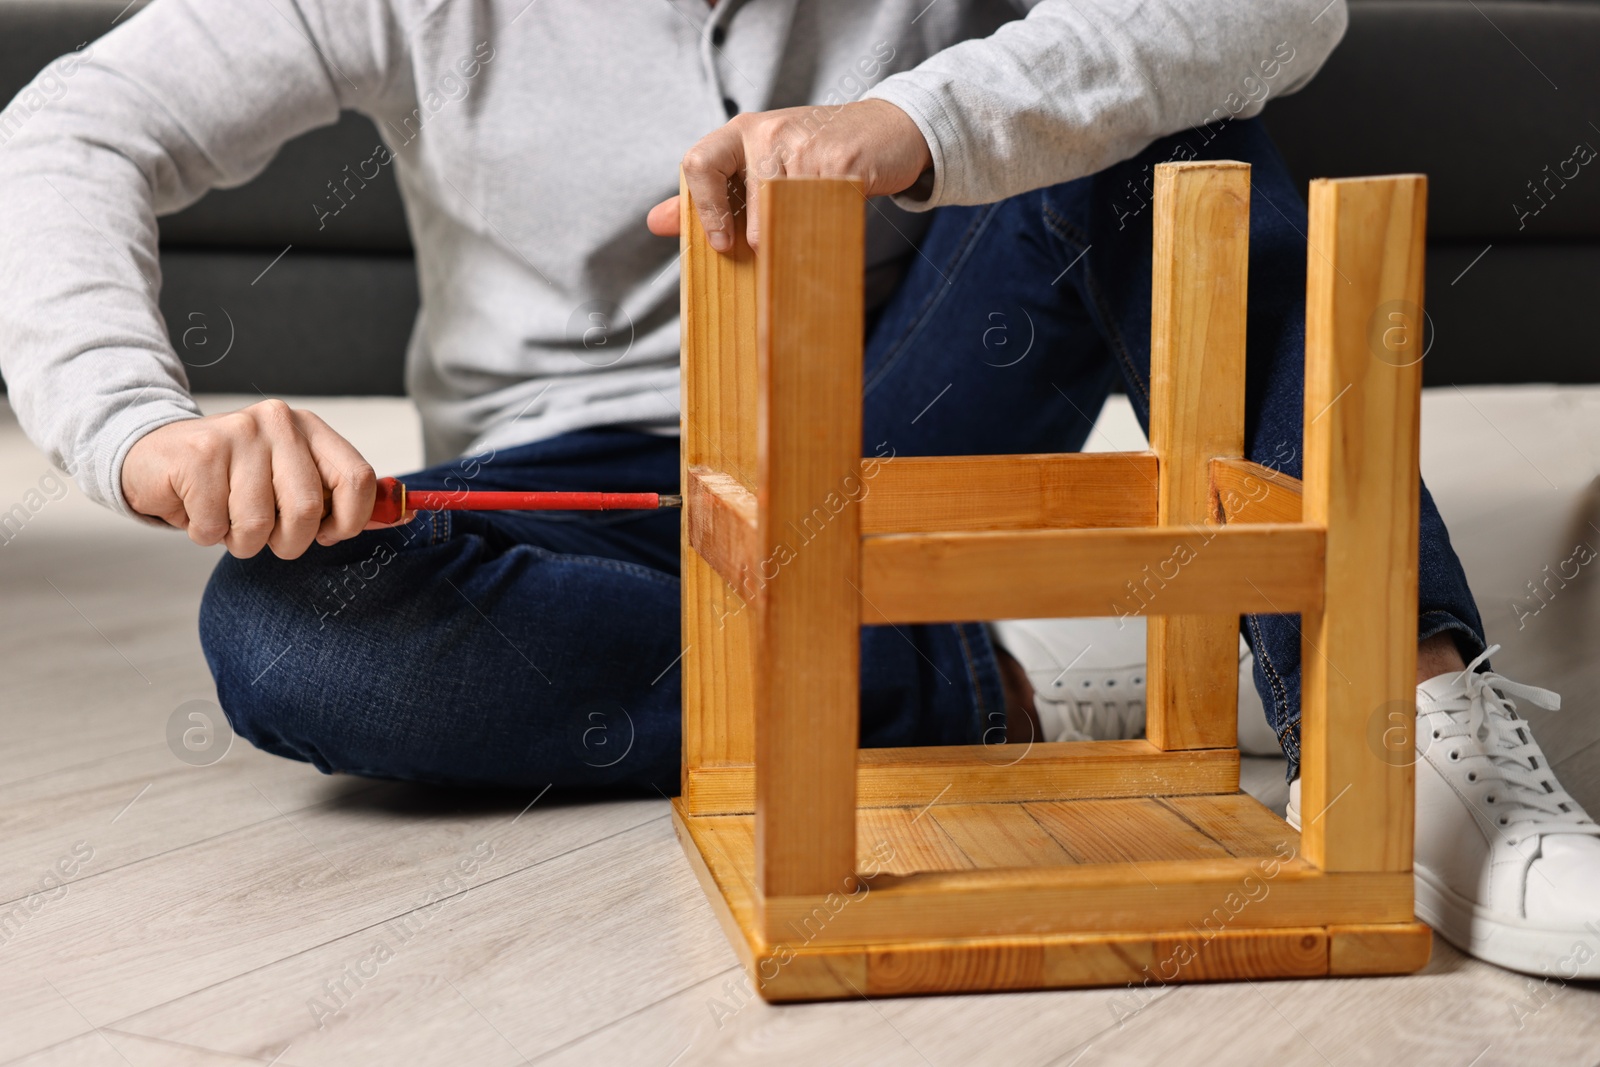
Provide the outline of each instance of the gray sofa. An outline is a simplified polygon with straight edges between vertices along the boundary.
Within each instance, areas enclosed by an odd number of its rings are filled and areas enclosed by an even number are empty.
[[[1350,33],[1316,80],[1304,92],[1270,103],[1264,118],[1299,178],[1422,170],[1431,176],[1428,308],[1436,336],[1425,368],[1427,384],[1600,381],[1588,308],[1600,283],[1600,166],[1584,166],[1570,179],[1552,178],[1580,141],[1600,149],[1600,2],[1590,0],[1352,0]],[[400,394],[403,351],[418,301],[403,210],[388,170],[324,228],[315,211],[334,175],[370,156],[379,138],[367,120],[348,114],[341,122],[289,143],[263,175],[240,189],[214,192],[190,209],[162,221],[163,312],[197,391],[285,394]],[[125,10],[122,0],[0,0],[0,99],[9,99],[48,61],[104,33]],[[257,285],[251,281],[287,249],[287,253]]]

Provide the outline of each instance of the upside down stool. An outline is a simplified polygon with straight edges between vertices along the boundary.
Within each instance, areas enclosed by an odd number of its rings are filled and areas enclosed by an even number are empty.
[[[1432,935],[1412,914],[1413,754],[1425,178],[1418,175],[1315,181],[1310,188],[1303,483],[1243,458],[1249,166],[1233,162],[1187,162],[1155,168],[1150,446],[1145,452],[920,458],[862,454],[864,195],[853,180],[782,179],[761,183],[762,245],[712,252],[685,189],[682,200],[683,458],[683,779],[673,818],[684,849],[755,988],[768,1001],[1229,979],[1411,973],[1427,963]],[[1147,736],[1144,740],[859,749],[859,626],[991,619],[1148,615]],[[1302,832],[1240,790],[1236,726],[1238,627],[1241,613],[1300,613],[1302,632]]]

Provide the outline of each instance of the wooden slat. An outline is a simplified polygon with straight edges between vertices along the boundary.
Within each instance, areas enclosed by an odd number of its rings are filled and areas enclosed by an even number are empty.
[[[1143,986],[1148,983],[1254,979],[1272,977],[1320,977],[1327,969],[1327,937],[1318,927],[1263,931],[1222,931],[1209,938],[1189,932],[1160,935],[1101,935],[992,940],[983,943],[931,942],[866,952],[867,994],[880,996],[983,990],[1061,988],[1080,986]]]
[[[684,486],[684,521],[686,542],[746,603],[758,597],[764,584],[757,541],[757,497],[728,474],[705,467],[693,467],[686,470]],[[775,560],[767,568],[774,575]]]
[[[859,482],[847,485],[835,503],[852,496],[860,502],[861,529],[864,534],[927,531],[1151,526],[1154,522],[1155,460],[1151,453],[1087,453],[1079,454],[879,459],[863,458]],[[756,595],[779,566],[778,560],[761,556],[756,543],[757,496],[731,475],[710,466],[691,466],[685,471],[685,516],[690,544],[747,600]],[[832,519],[826,502],[813,510],[813,527]]]
[[[1251,461],[1242,459],[1216,458],[1210,462],[1212,493],[1224,521],[1230,523],[1298,523],[1302,521],[1301,480]]]
[[[928,808],[926,817],[935,820],[975,867],[989,868],[1066,864],[1077,862],[1020,803],[986,803],[985,804],[935,805]]]
[[[1150,446],[1159,457],[1158,522],[1166,526],[1218,522],[1212,507],[1209,462],[1215,456],[1239,456],[1243,452],[1250,166],[1231,162],[1162,163],[1155,168],[1151,350]],[[1172,749],[1236,745],[1238,611],[1224,602],[1225,613],[1156,614],[1148,622],[1146,736],[1158,747]]]
[[[719,254],[708,244],[686,184],[680,176],[680,299],[683,426],[682,449],[686,465],[703,465],[724,471],[752,490],[756,485],[758,450],[756,418],[758,374],[757,361],[756,261],[743,235],[743,197],[735,194],[734,248]]]
[[[1226,857],[1228,850],[1153,798],[1131,798],[1027,804],[1026,810],[1080,863],[1135,863],[1148,860]]]
[[[756,372],[755,263],[738,225],[735,247],[725,255],[710,250],[687,188],[680,179],[682,431],[681,460],[684,486],[691,467],[712,465],[753,486],[756,464],[754,423]],[[698,767],[730,763],[749,764],[754,758],[754,708],[753,647],[754,614],[691,545],[691,522],[682,524],[681,569],[682,613],[683,785]]]
[[[759,439],[757,543],[762,559],[774,558],[778,569],[758,600],[756,755],[756,884],[769,895],[837,893],[851,883],[855,866],[855,799],[859,690],[859,510],[847,494],[861,463],[864,230],[865,201],[858,181],[783,179],[760,184],[764,244],[758,262]]]
[[[1338,925],[1329,927],[1329,973],[1333,975],[1366,975],[1414,973],[1426,965],[1431,955],[1432,943],[1432,930],[1420,921],[1411,923]]]
[[[862,553],[862,622],[867,623],[940,622],[1009,618],[1186,614],[1224,607],[1234,612],[1314,611],[1321,604],[1322,531],[1307,525],[1266,527],[1196,527],[881,535],[864,538]],[[1237,643],[1228,654],[1237,674]]]
[[[1314,978],[1327,974],[1328,938],[1322,927],[1304,927],[1279,930],[1224,930],[1207,937],[1190,931],[1155,934],[1066,935],[958,940],[928,940],[888,946],[783,945],[767,957],[772,980],[758,983],[760,995],[772,1002],[993,991],[1108,986],[1139,987],[1141,991],[1109,1006],[1134,1011],[1155,994],[1144,991],[1170,983],[1275,978]],[[782,967],[775,964],[785,957],[791,961]]]
[[[1101,933],[1198,928],[1249,929],[1345,923],[1412,921],[1411,876],[1397,872],[1323,872],[1303,860],[1227,858],[1056,866],[1023,869],[926,872],[902,877],[883,875],[872,883],[870,892],[835,914],[814,939],[823,943],[855,943],[1059,933]],[[812,914],[822,897],[767,897],[759,903],[763,930],[780,931]]]
[[[1304,518],[1327,529],[1327,596],[1322,610],[1307,613],[1302,622],[1302,832],[1307,859],[1330,871],[1410,871],[1413,845],[1414,766],[1373,740],[1397,707],[1409,723],[1415,696],[1421,358],[1424,344],[1422,316],[1426,178],[1414,176],[1312,182],[1307,289]]]
[[[937,457],[899,457],[877,464],[873,478],[863,480],[867,491],[862,503],[862,532],[866,533],[1053,528],[1150,526],[1156,523],[1155,492],[1157,469],[1154,453],[1088,453]]]
[[[968,869],[976,866],[945,830],[939,821],[923,811],[907,807],[869,808],[857,810],[857,839],[858,869],[869,869],[876,861],[876,868],[894,874],[907,874],[919,871]]]
[[[1162,796],[1160,802],[1196,827],[1234,856],[1244,857],[1280,854],[1282,848],[1299,849],[1298,833],[1286,822],[1252,796],[1241,793],[1229,796],[1183,797]]]
[[[1238,749],[1193,750],[1164,752],[1141,739],[1134,740],[1002,746],[956,746],[861,749],[855,786],[862,806],[937,805],[1105,797],[1226,793],[1238,779]],[[690,772],[684,798],[686,810],[696,815],[748,813],[754,811],[754,767],[747,765],[699,767]]]

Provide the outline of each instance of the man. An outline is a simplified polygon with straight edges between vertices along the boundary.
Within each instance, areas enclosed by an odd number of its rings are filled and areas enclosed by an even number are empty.
[[[368,533],[375,472],[317,416],[270,400],[232,414],[199,418],[157,310],[156,217],[260,172],[283,141],[353,108],[375,119],[407,203],[423,298],[406,365],[432,467],[406,481],[436,488],[674,490],[677,476],[676,182],[680,160],[714,246],[732,241],[729,177],[857,175],[871,202],[864,450],[883,455],[1064,451],[1081,446],[1116,374],[1147,419],[1151,166],[1168,159],[1237,158],[1254,164],[1247,450],[1253,459],[1299,474],[1305,210],[1255,116],[1268,97],[1303,85],[1344,32],[1341,0],[1043,0],[1016,10],[1002,0],[440,0],[159,0],[99,43],[52,107],[31,116],[0,153],[2,366],[27,432],[105,505],[228,547],[200,608],[203,645],[234,729],[260,747],[334,771],[460,784],[674,785],[679,751],[677,517],[439,513]],[[1510,700],[1548,697],[1489,673],[1479,617],[1437,511],[1423,494],[1419,722],[1435,740],[1419,764],[1417,892],[1421,915],[1466,950],[1523,970],[1568,957],[1594,908],[1579,897],[1600,875],[1600,832],[1556,782]],[[1006,696],[990,631],[975,624],[863,631],[862,739],[868,745],[976,742]],[[1252,617],[1246,621],[1269,721],[1297,773],[1299,641],[1293,618]]]

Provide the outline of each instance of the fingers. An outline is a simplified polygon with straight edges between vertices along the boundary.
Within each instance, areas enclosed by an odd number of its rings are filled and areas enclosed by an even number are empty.
[[[734,211],[728,196],[729,180],[743,170],[745,162],[745,146],[741,131],[744,124],[737,119],[701,139],[685,156],[683,162],[684,179],[692,198],[700,221],[712,248],[722,253],[731,250],[734,244]]]
[[[654,235],[668,237],[679,236],[680,232],[679,218],[680,206],[680,197],[675,195],[653,207],[647,215],[646,224],[649,231]]]
[[[253,418],[255,436],[249,450],[259,454],[264,449],[269,471],[266,479],[275,508],[275,520],[266,541],[276,556],[287,559],[296,558],[309,546],[321,522],[323,509],[321,480],[310,454],[310,447],[299,428],[290,407],[282,401],[268,400],[245,410]],[[242,455],[233,465],[240,478],[261,479],[259,460],[246,464]],[[237,522],[242,516],[232,516]]]
[[[190,461],[171,478],[179,500],[180,521],[168,520],[186,531],[191,541],[200,546],[209,546],[224,542],[230,531],[228,492],[231,449],[225,436],[213,427],[203,427],[187,441]]]
[[[931,150],[919,127],[906,112],[883,100],[869,99],[841,105],[819,105],[740,115],[699,141],[683,158],[683,173],[711,247],[724,252],[734,247],[737,209],[748,206],[743,230],[752,249],[759,246],[761,230],[757,192],[758,183],[784,176],[856,179],[867,197],[903,192],[913,186],[933,164]],[[665,215],[670,200],[654,208],[647,219],[653,233],[669,234],[677,229]],[[729,180],[743,175],[746,203],[729,206]]]
[[[277,504],[273,489],[271,451],[254,441],[255,446],[235,449],[227,474],[228,478],[226,498],[228,530],[224,542],[230,554],[238,558],[249,558],[260,552],[274,532],[277,520]]]
[[[375,472],[356,448],[313,413],[298,410],[294,417],[307,444],[321,484],[330,490],[330,508],[322,517],[315,536],[318,544],[330,545],[354,536],[366,527],[374,508],[377,480]]]
[[[230,554],[246,559],[268,546],[278,556],[288,560],[302,555],[314,539],[327,546],[356,535],[365,528],[373,512],[377,476],[357,450],[322,420],[309,412],[296,412],[281,400],[267,400],[234,413],[186,419],[157,428],[137,440],[125,456],[121,476],[124,498],[135,512],[161,519],[182,530],[199,546],[225,544]]]

